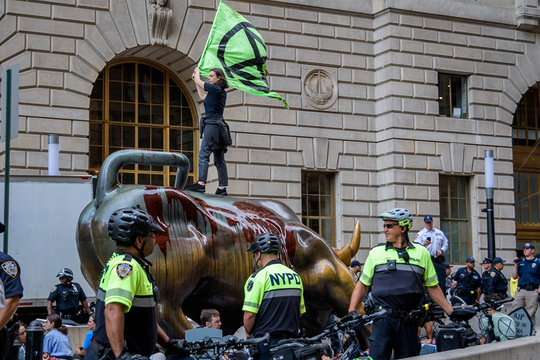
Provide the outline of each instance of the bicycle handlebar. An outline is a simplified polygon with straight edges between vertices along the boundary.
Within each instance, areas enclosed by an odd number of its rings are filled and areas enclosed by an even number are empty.
[[[353,314],[347,315],[340,320],[336,321],[336,323],[327,328],[321,333],[312,337],[308,338],[296,338],[284,339],[280,341],[275,346],[284,344],[295,342],[307,344],[312,344],[319,343],[323,338],[327,337],[336,332],[343,330],[351,329],[357,326],[366,324],[373,320],[377,319],[386,315],[386,310],[381,310],[377,312],[370,315],[365,315]]]
[[[183,347],[193,352],[201,351],[205,350],[216,349],[222,351],[233,348],[240,348],[245,346],[258,345],[264,343],[268,343],[270,340],[270,335],[271,334],[267,333],[262,337],[247,339],[240,339],[235,336],[230,336],[225,340],[218,340],[216,341],[211,338],[206,337],[202,340],[191,342],[185,342]]]

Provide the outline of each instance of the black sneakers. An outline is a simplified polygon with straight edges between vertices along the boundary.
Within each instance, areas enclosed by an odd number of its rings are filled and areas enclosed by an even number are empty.
[[[227,196],[228,195],[227,190],[226,188],[221,189],[218,187],[215,193],[217,195]]]
[[[184,190],[197,192],[204,193],[205,191],[205,185],[201,185],[197,182],[192,186]],[[217,195],[227,196],[228,195],[227,190],[226,188],[221,189],[218,187],[215,193]]]
[[[192,191],[204,193],[205,191],[205,185],[200,185],[199,183],[195,183],[194,185],[184,190],[191,191]]]

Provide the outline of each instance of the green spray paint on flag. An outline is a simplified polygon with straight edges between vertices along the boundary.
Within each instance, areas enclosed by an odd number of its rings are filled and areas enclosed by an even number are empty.
[[[266,79],[266,63],[267,55],[265,43],[257,29],[242,16],[226,4],[220,2],[205,48],[198,66],[202,76],[208,77],[210,70],[214,68],[220,68],[224,70],[229,86],[233,87],[251,94],[280,99],[288,109],[288,103],[275,92],[270,92]]]

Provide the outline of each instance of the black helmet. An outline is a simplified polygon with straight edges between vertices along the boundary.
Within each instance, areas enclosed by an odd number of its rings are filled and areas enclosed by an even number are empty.
[[[62,277],[64,276],[68,278],[68,280],[73,280],[74,276],[72,270],[68,268],[62,268],[56,276],[57,277]]]
[[[247,250],[253,253],[258,252],[265,253],[269,253],[274,252],[281,253],[281,243],[277,236],[273,234],[269,233],[265,233],[258,236],[253,241]]]
[[[137,206],[130,208],[126,208],[115,211],[111,216],[108,223],[108,235],[111,240],[116,241],[131,243],[139,236],[146,237],[150,231],[155,232],[163,232],[165,231],[161,226],[157,224],[151,216]]]

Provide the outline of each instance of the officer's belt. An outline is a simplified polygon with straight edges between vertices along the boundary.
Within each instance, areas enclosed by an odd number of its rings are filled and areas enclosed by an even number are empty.
[[[422,276],[424,275],[425,269],[422,267],[417,265],[402,263],[396,263],[396,270],[403,271],[413,271]],[[391,271],[393,270],[388,270],[388,266],[387,263],[386,263],[375,266],[375,273],[380,272],[387,271]]]
[[[400,310],[389,307],[382,307],[382,306],[378,308],[380,309],[384,309],[386,311],[386,315],[396,318],[403,319],[407,317],[408,317],[411,312],[410,311]],[[380,310],[375,310],[378,311]]]
[[[518,287],[517,289],[518,291],[523,289],[524,290],[529,291],[533,291],[538,289],[539,287],[540,286],[534,283],[528,283],[524,285],[526,286]]]

